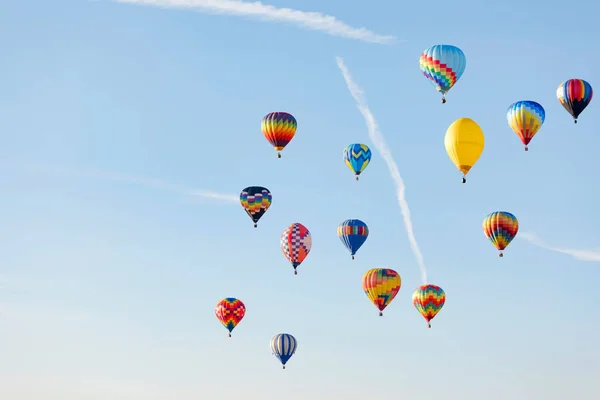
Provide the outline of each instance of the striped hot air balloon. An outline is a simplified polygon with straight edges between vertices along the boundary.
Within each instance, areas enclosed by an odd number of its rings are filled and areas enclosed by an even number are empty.
[[[574,119],[574,123],[576,123],[579,116],[592,100],[593,94],[592,86],[586,81],[581,79],[569,79],[558,86],[557,91],[557,98],[561,104]]]
[[[261,124],[261,129],[265,137],[278,153],[278,158],[281,158],[281,152],[289,143],[293,138],[296,132],[297,126],[297,122],[293,115],[286,112],[272,112],[263,117]]]
[[[369,269],[363,276],[362,281],[362,289],[370,300],[380,311],[379,316],[383,315],[383,310],[388,306],[398,293],[401,287],[401,277],[397,272],[391,269],[381,268]]]
[[[430,322],[440,311],[445,303],[446,297],[445,292],[438,286],[430,284],[426,284],[417,288],[413,293],[412,298],[413,304],[419,312],[426,320],[430,329],[432,324]]]
[[[272,353],[281,363],[284,370],[286,364],[289,360],[295,353],[297,348],[297,340],[290,334],[285,333],[281,333],[274,336],[271,340],[270,344],[270,348]]]
[[[224,298],[218,302],[215,308],[215,314],[219,321],[229,330],[229,337],[231,337],[231,332],[241,321],[245,315],[246,312],[246,308],[244,304],[241,300],[234,298]]]
[[[368,237],[369,231],[367,225],[363,221],[356,219],[348,219],[340,224],[337,229],[338,236],[342,242],[350,252],[352,259],[358,250],[364,243]]]
[[[483,230],[485,235],[500,252],[498,257],[503,257],[502,251],[509,245],[516,235],[519,228],[519,224],[517,218],[511,213],[503,211],[495,211],[486,216],[482,223]]]

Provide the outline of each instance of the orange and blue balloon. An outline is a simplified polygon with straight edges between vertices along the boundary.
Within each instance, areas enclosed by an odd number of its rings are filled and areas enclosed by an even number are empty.
[[[369,269],[363,276],[362,281],[362,287],[364,292],[370,300],[380,311],[379,316],[383,315],[383,311],[392,301],[398,293],[401,287],[401,277],[397,272],[391,269],[381,268]]]
[[[345,163],[348,167],[355,175],[357,180],[359,180],[359,176],[365,169],[369,165],[371,158],[371,151],[368,146],[362,144],[354,143],[356,144],[351,144],[346,147],[343,152],[343,158]]]
[[[257,228],[257,223],[266,212],[270,206],[272,201],[272,197],[271,193],[267,188],[259,186],[251,186],[251,187],[244,188],[240,194],[240,202],[242,206],[254,223],[254,227]]]
[[[368,236],[369,232],[367,225],[363,221],[356,219],[348,219],[340,224],[337,229],[338,236],[342,242],[350,252],[353,260],[356,253],[365,242]]]
[[[557,98],[561,104],[574,119],[574,123],[576,123],[579,116],[592,100],[593,94],[592,86],[587,81],[580,79],[570,79],[558,85],[557,92]]]
[[[295,353],[297,348],[297,340],[290,334],[285,333],[281,333],[276,335],[271,339],[270,344],[270,348],[272,353],[281,363],[284,370],[286,364],[289,360]]]
[[[509,125],[517,135],[525,146],[525,151],[528,151],[528,145],[534,136],[542,126],[545,120],[545,110],[540,104],[534,101],[525,100],[513,103],[508,109],[506,114]]]
[[[289,143],[295,135],[297,128],[297,122],[294,116],[286,112],[272,112],[263,117],[261,124],[261,129],[265,137],[278,153],[278,158],[281,158],[281,152]]]
[[[511,213],[503,211],[495,211],[486,216],[482,223],[484,234],[500,252],[498,257],[503,257],[502,251],[509,245],[516,235],[519,228],[519,224],[517,218]]]
[[[246,308],[244,304],[241,300],[234,298],[224,298],[218,302],[215,308],[215,314],[219,321],[229,330],[229,337],[231,337],[231,332],[241,321],[245,315],[246,312]]]
[[[452,45],[441,44],[432,46],[427,49],[421,54],[419,62],[421,71],[438,92],[442,93],[442,103],[446,102],[445,96],[461,77],[465,70],[466,66],[466,56],[460,48]]]
[[[421,315],[424,317],[428,324],[428,327],[431,328],[431,321],[441,310],[445,303],[446,297],[445,292],[438,286],[430,284],[425,284],[417,288],[413,293],[412,298],[413,304]]]

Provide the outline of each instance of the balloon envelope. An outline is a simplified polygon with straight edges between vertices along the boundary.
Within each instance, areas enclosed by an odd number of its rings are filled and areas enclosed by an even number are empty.
[[[576,123],[579,116],[592,100],[593,94],[592,86],[586,81],[581,79],[569,79],[558,86],[557,91],[557,98],[561,104],[574,119],[575,123]]]
[[[361,144],[351,144],[346,147],[343,152],[343,158],[345,163],[352,172],[358,177],[364,170],[370,162],[371,158],[371,151],[367,145]]]
[[[285,333],[281,333],[276,335],[271,339],[270,343],[270,347],[271,351],[281,363],[284,369],[286,364],[293,355],[294,355],[297,348],[297,341],[292,335]]]
[[[545,120],[545,110],[540,104],[534,101],[525,100],[513,103],[507,110],[507,116],[508,124],[520,139],[525,146],[527,146],[543,124]]]
[[[417,288],[413,293],[412,298],[413,304],[419,312],[425,319],[428,322],[428,326],[431,327],[430,322],[442,308],[445,303],[446,297],[445,292],[438,286],[430,284],[425,284]]]
[[[368,237],[369,231],[367,225],[363,221],[356,219],[348,219],[340,224],[337,229],[338,236],[342,242],[350,252],[353,257],[358,250],[364,243]]]
[[[244,189],[240,194],[240,202],[245,211],[256,225],[257,223],[266,212],[270,206],[272,201],[272,195],[268,189],[260,186],[252,186]]]
[[[469,118],[460,118],[453,122],[447,130],[444,141],[446,150],[448,155],[458,170],[462,172],[465,177],[477,161],[482,153],[485,145],[485,141],[483,132],[477,123]]]
[[[391,269],[380,268],[369,269],[363,276],[362,281],[362,286],[363,290],[372,303],[380,310],[380,316],[382,315],[382,311],[388,306],[398,293],[401,287],[401,277],[397,272]]]
[[[441,44],[432,46],[425,50],[421,54],[419,62],[421,72],[428,80],[438,92],[442,93],[443,97],[456,83],[461,77],[466,67],[466,57],[461,49],[452,45]]]
[[[239,324],[245,315],[246,309],[244,303],[238,299],[234,298],[224,298],[218,302],[215,308],[215,315],[219,320],[228,330],[231,333],[234,328]]]
[[[263,117],[261,124],[261,129],[265,137],[274,148],[278,153],[286,147],[295,135],[297,127],[297,122],[294,116],[286,112],[272,112]]]
[[[284,230],[281,236],[280,241],[281,248],[285,256],[295,269],[303,262],[309,253],[312,247],[312,238],[308,229],[303,225],[299,223],[293,223]]]
[[[519,227],[518,219],[511,213],[503,211],[496,211],[489,214],[484,218],[482,226],[485,235],[500,252],[507,247],[517,234]]]

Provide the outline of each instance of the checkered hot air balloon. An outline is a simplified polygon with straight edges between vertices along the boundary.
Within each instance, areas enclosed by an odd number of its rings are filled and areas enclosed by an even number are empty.
[[[421,55],[419,61],[421,72],[442,96],[442,103],[446,102],[445,96],[461,77],[466,67],[466,57],[461,49],[452,45],[441,44],[432,46],[425,50]]]
[[[257,228],[257,223],[266,212],[270,206],[272,201],[272,196],[270,191],[266,188],[259,186],[251,186],[251,187],[244,188],[240,194],[240,202],[242,206],[254,223],[254,227]]]
[[[419,312],[426,320],[430,329],[432,324],[430,322],[442,308],[445,303],[446,297],[445,292],[438,286],[430,284],[426,284],[417,288],[413,293],[412,298],[413,304]]]
[[[312,244],[312,239],[309,230],[303,225],[299,223],[293,223],[285,229],[281,236],[280,243],[283,253],[288,260],[292,265],[294,269],[294,274],[297,275],[297,271],[296,269],[305,259],[311,250]]]
[[[528,145],[538,131],[542,126],[545,120],[545,110],[540,104],[534,101],[525,100],[516,102],[510,105],[507,110],[507,119],[509,125],[525,146],[525,151],[528,151]]]
[[[381,268],[369,269],[363,276],[362,281],[362,289],[370,300],[380,311],[379,316],[383,315],[383,310],[388,306],[398,293],[401,287],[401,277],[397,272],[391,269]]]
[[[485,235],[500,252],[498,257],[503,257],[502,251],[507,247],[517,234],[519,227],[518,219],[511,213],[503,211],[497,211],[489,214],[483,221],[482,227]]]
[[[592,100],[593,94],[592,86],[586,81],[582,79],[569,79],[558,86],[557,91],[557,98],[561,104],[574,119],[574,123],[576,123],[579,116]]]
[[[245,315],[246,309],[244,303],[238,299],[234,298],[224,298],[218,302],[215,308],[215,315],[226,328],[229,332],[229,337],[231,337],[231,332],[241,321]]]
[[[276,335],[271,339],[270,344],[270,348],[272,353],[281,363],[284,370],[286,365],[289,360],[295,353],[297,349],[297,341],[292,335],[285,333],[281,333]]]
[[[351,144],[346,147],[343,152],[343,159],[348,168],[355,174],[357,182],[359,180],[359,176],[365,169],[369,165],[371,158],[371,151],[367,145],[356,143],[355,144]]]
[[[286,112],[272,112],[263,117],[261,124],[261,129],[265,137],[278,153],[278,158],[282,158],[280,152],[287,146],[294,136],[297,128],[297,122],[293,115]]]

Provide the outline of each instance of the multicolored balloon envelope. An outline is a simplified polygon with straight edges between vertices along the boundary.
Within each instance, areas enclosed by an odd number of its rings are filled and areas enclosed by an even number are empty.
[[[525,146],[525,151],[528,151],[528,145],[534,136],[542,126],[545,120],[545,110],[538,102],[526,100],[528,101],[519,101],[512,104],[507,111],[507,116],[508,124],[520,139]]]
[[[235,298],[224,298],[218,302],[215,308],[215,314],[219,321],[229,330],[229,337],[231,337],[231,332],[241,321],[245,315],[246,312],[246,308],[243,302]]]
[[[503,257],[502,251],[509,245],[516,235],[519,228],[519,224],[517,218],[511,213],[503,211],[497,211],[489,214],[483,221],[483,230],[485,235],[500,252],[498,257]]]
[[[284,255],[292,265],[294,269],[294,274],[297,275],[297,271],[296,269],[305,259],[311,250],[312,244],[312,238],[308,229],[303,225],[299,223],[293,223],[285,229],[280,239],[280,244]]]
[[[412,298],[413,304],[419,312],[426,320],[430,329],[431,327],[431,321],[442,308],[445,303],[446,297],[445,292],[438,286],[430,284],[426,284],[417,288],[413,293]]]
[[[254,227],[257,228],[257,223],[266,212],[272,203],[272,196],[270,191],[266,188],[259,186],[252,186],[244,189],[243,190],[240,195],[240,202],[242,206],[254,223]]]
[[[342,242],[350,252],[353,260],[355,254],[367,239],[369,232],[367,225],[363,221],[356,219],[348,219],[340,224],[337,229],[338,236]]]
[[[391,269],[381,268],[369,269],[363,276],[362,281],[362,287],[364,292],[371,301],[380,311],[379,316],[383,315],[383,310],[388,306],[398,293],[401,287],[401,277],[397,272]]]
[[[270,346],[272,354],[280,361],[284,370],[286,364],[293,355],[294,355],[297,348],[297,341],[292,335],[285,333],[281,333],[276,335],[271,339]]]
[[[357,144],[351,144],[346,147],[343,152],[343,158],[345,163],[348,167],[356,176],[356,180],[359,181],[359,176],[369,164],[371,159],[371,152],[368,146],[361,144],[355,143]]]
[[[463,173],[462,183],[466,183],[466,176],[482,154],[485,145],[485,141],[483,132],[477,123],[469,118],[460,118],[453,122],[449,127],[445,135],[445,147],[448,155],[458,170]]]
[[[261,124],[261,129],[265,137],[278,153],[278,158],[282,158],[280,152],[286,147],[293,138],[296,132],[297,126],[297,122],[293,115],[286,112],[272,112],[263,117]]]
[[[438,92],[442,93],[442,103],[446,102],[445,96],[461,77],[466,67],[466,58],[462,50],[454,45],[433,45],[427,49],[421,54],[419,62],[421,71]]]
[[[569,79],[558,86],[557,91],[557,98],[561,104],[574,119],[574,123],[576,123],[579,116],[592,100],[593,94],[592,86],[586,81],[581,79]]]

